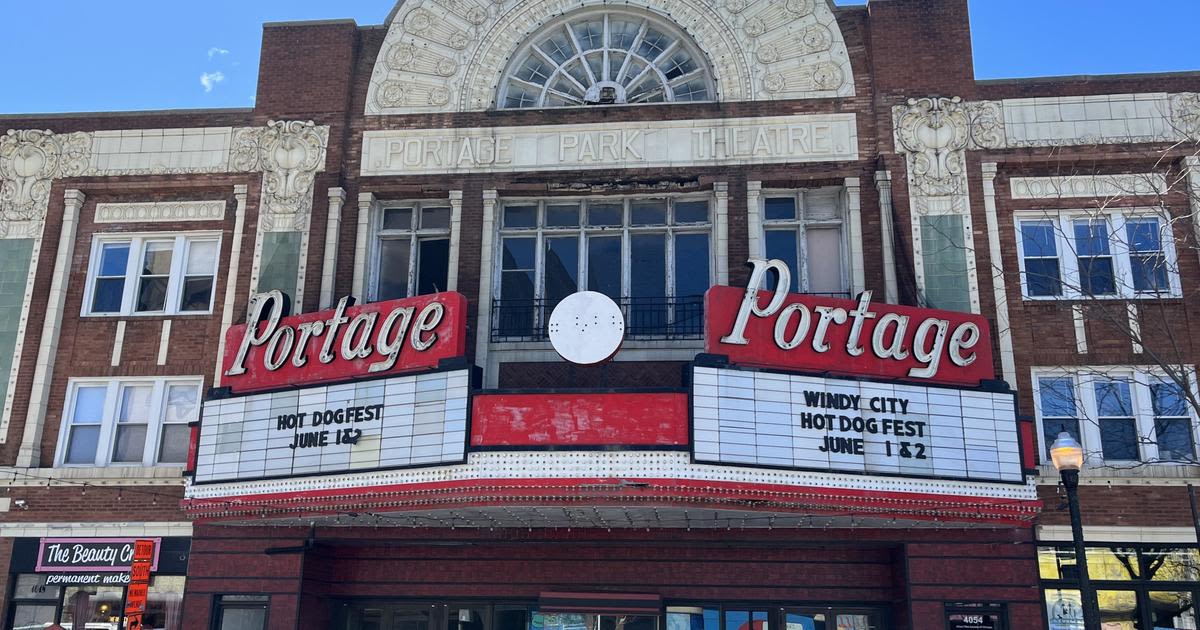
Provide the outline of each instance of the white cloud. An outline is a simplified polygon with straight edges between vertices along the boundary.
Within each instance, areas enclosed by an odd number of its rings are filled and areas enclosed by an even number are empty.
[[[200,78],[200,82],[206,93],[212,92],[216,84],[225,80],[225,75],[219,71],[210,73],[208,72],[203,73]]]
[[[213,59],[215,56],[219,55],[223,56],[228,55],[230,51],[222,48],[216,47],[211,47],[207,53],[209,60]]]

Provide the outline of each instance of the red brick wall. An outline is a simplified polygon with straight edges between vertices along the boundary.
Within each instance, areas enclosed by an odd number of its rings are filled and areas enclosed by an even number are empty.
[[[308,534],[306,529],[221,527],[198,526],[193,544],[184,614],[190,628],[205,628],[213,596],[225,593],[271,594],[270,628],[325,628],[334,612],[332,603],[341,598],[484,598],[536,600],[542,591],[563,589],[657,594],[672,603],[751,602],[761,604],[836,603],[877,606],[889,612],[897,629],[939,627],[945,601],[1008,602],[1015,628],[1033,628],[1040,617],[1033,547],[1028,530],[829,530],[765,531],[760,530],[668,532],[573,530],[420,530],[363,527],[316,530],[316,547],[306,554],[263,555],[265,548],[296,546]]]

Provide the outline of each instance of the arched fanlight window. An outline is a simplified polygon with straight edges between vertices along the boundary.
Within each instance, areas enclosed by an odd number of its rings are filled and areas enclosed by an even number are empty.
[[[716,91],[706,59],[684,32],[665,21],[640,14],[605,10],[576,13],[550,23],[531,38],[515,56],[501,83],[498,104],[501,109],[714,100]]]

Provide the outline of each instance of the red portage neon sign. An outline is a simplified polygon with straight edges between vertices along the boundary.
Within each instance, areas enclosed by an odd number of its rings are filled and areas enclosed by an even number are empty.
[[[222,364],[223,384],[237,393],[243,393],[429,370],[438,367],[440,360],[465,356],[466,343],[466,299],[459,293],[441,293],[350,307],[350,298],[343,298],[335,309],[283,318],[283,294],[273,291],[262,295],[252,307],[250,323],[231,327],[226,336],[226,349]]]
[[[871,303],[872,292],[864,292],[857,301],[789,293],[790,275],[783,262],[755,260],[748,289],[714,286],[706,295],[706,352],[728,356],[734,364],[935,383],[976,386],[983,380],[995,378],[989,327],[985,317],[965,313]],[[761,290],[768,271],[779,273],[778,288],[772,293]]]

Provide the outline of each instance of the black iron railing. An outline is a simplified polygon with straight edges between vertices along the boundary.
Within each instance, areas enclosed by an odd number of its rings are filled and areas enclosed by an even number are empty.
[[[670,340],[703,339],[704,327],[704,305],[702,296],[683,297],[624,297],[616,300],[625,317],[627,338]],[[491,314],[491,341],[498,342],[542,341],[548,338],[547,329],[550,315],[558,302],[546,299],[524,299],[504,300],[492,301]]]

